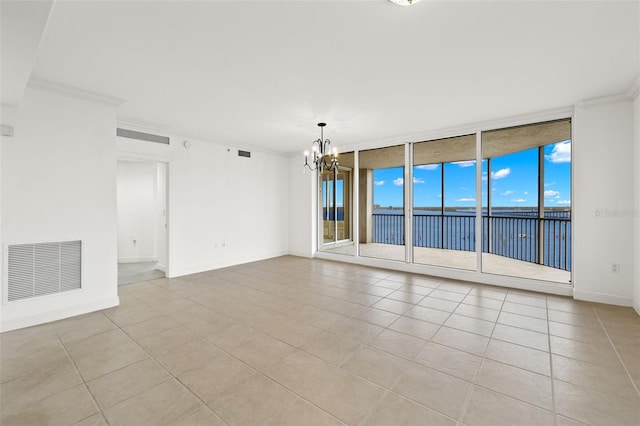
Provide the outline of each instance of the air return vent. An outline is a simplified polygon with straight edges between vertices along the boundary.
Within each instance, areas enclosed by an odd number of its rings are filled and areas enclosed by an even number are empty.
[[[251,153],[249,151],[239,150],[238,151],[238,156],[243,157],[251,158]]]
[[[65,241],[57,242],[30,244],[17,244],[8,246],[8,260],[7,264],[8,282],[8,302],[72,290],[81,288],[81,273],[82,241]]]
[[[169,137],[158,135],[140,132],[121,128],[117,128],[117,136],[123,137],[145,141],[152,142],[169,145],[170,141]]]

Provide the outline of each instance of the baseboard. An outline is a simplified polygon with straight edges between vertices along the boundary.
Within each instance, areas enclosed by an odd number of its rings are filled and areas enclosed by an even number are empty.
[[[279,252],[258,256],[254,258],[239,260],[227,260],[219,262],[196,265],[178,266],[173,266],[171,270],[171,276],[167,278],[173,278],[219,269],[264,260],[287,255],[287,252]]]
[[[119,305],[119,297],[116,297],[100,301],[96,301],[91,303],[74,306],[59,310],[46,312],[15,319],[1,321],[0,326],[0,332],[5,332],[59,320],[75,316],[89,313],[117,306]]]
[[[573,293],[574,299],[579,300],[600,303],[629,307],[633,306],[633,300],[629,297],[625,297],[610,295],[599,293],[594,292],[582,291],[574,289]]]
[[[301,257],[308,258],[312,258],[313,256],[311,253],[298,251],[288,251],[288,255],[296,256]]]
[[[145,257],[142,256],[138,257],[134,257],[118,258],[117,262],[120,263],[132,263],[147,262],[158,261],[158,257]]]

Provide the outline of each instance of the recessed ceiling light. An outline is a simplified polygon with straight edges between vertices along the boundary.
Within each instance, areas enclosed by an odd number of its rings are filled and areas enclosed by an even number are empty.
[[[403,6],[408,6],[416,3],[420,1],[421,0],[389,0],[395,4]]]

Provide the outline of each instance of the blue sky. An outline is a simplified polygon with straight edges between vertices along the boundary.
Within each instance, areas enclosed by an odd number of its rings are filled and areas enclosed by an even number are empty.
[[[538,179],[537,160],[537,147],[529,150],[514,153],[492,159],[491,169],[492,199],[492,206],[510,206],[533,207],[537,206]],[[545,207],[563,207],[570,206],[570,189],[571,145],[569,140],[545,146],[545,178],[544,183]],[[445,196],[445,207],[474,207],[476,202],[475,182],[476,178],[476,167],[475,160],[444,164]],[[441,205],[442,164],[414,166],[414,207],[436,207]],[[400,208],[403,204],[403,168],[390,168],[374,170],[374,203],[384,207],[392,206]],[[487,176],[487,162],[483,160],[483,192],[485,196],[482,204],[486,206]]]
[[[344,182],[342,179],[338,179],[336,187],[336,206],[340,208],[343,207],[344,191],[343,192]],[[322,193],[326,195],[326,191],[333,191],[333,180],[331,180],[327,187],[327,182],[323,180],[322,189]],[[322,202],[323,207],[327,208],[327,197],[323,195]],[[331,201],[333,198],[332,194],[328,194]]]

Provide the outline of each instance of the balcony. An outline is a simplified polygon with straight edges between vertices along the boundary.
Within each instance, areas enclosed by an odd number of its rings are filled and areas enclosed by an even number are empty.
[[[547,212],[544,218],[534,217],[530,215],[483,216],[482,247],[482,272],[570,284],[571,277],[571,222],[569,212]],[[413,222],[414,263],[476,271],[477,266],[476,257],[476,216],[472,214],[457,215],[414,215]],[[373,214],[373,242],[360,244],[360,256],[405,261],[404,214]],[[354,254],[353,244],[325,247],[324,251],[345,254]]]

